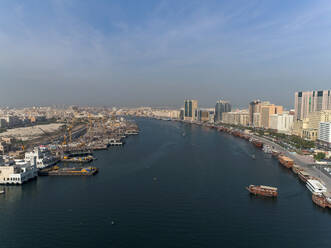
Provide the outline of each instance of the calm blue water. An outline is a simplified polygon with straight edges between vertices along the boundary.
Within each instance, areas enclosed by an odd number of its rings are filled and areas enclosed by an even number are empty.
[[[17,186],[6,187],[8,193],[0,197],[0,247],[152,247],[327,247],[331,247],[331,212],[317,207],[311,202],[311,195],[302,183],[289,171],[279,165],[276,160],[264,158],[264,154],[246,141],[208,129],[172,122],[138,119],[137,122],[142,131],[140,135],[128,138],[125,147],[95,153],[98,159],[93,164],[100,168],[100,173],[93,177],[42,177],[21,187]],[[278,200],[258,198],[250,196],[244,187],[250,184],[263,184],[277,186],[280,194]],[[256,160],[251,159],[252,153],[256,154]]]

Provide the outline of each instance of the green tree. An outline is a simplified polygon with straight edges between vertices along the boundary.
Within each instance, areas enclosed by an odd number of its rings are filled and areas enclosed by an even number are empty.
[[[320,160],[325,158],[325,153],[320,152],[316,154],[315,153],[314,158],[315,160],[320,161]]]

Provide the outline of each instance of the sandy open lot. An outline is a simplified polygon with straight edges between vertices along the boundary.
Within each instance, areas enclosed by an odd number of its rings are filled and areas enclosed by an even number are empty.
[[[40,137],[40,136],[44,135],[43,130],[48,133],[51,133],[56,131],[64,124],[56,123],[51,123],[53,124],[42,125],[38,125],[30,127],[16,128],[7,130],[6,132],[0,133],[0,137],[13,137],[18,139],[22,139],[24,141],[34,138]],[[42,130],[39,129],[41,128]]]

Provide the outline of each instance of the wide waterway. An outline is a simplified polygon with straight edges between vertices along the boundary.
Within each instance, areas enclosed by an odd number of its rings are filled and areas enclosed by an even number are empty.
[[[265,158],[264,154],[246,141],[217,131],[197,126],[173,122],[142,119],[136,119],[141,131],[139,136],[128,137],[125,146],[95,153],[98,160],[92,163],[100,169],[100,173],[92,177],[40,177],[36,180],[22,186],[14,186],[6,187],[6,195],[0,195],[0,247],[81,247],[240,247],[331,247],[331,211],[322,209],[314,205],[311,199],[311,194],[292,172],[279,165],[275,159]],[[244,187],[250,184],[263,184],[279,187],[279,199],[268,199],[250,196]],[[252,160],[252,154],[256,154],[256,160]]]

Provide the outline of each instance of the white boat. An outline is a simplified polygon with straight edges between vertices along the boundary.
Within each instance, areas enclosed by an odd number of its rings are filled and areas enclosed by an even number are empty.
[[[313,179],[309,179],[311,180],[307,180],[306,187],[313,193],[322,193],[327,191],[327,189],[319,180]]]
[[[59,160],[51,154],[50,150],[47,147],[43,146],[38,146],[40,147],[35,147],[32,152],[26,152],[25,155],[25,160],[31,163],[36,163],[37,168],[40,169],[49,167],[55,165]]]
[[[120,140],[113,138],[112,138],[108,140],[108,144],[111,146],[119,146],[123,145],[123,142]]]
[[[5,194],[5,190],[0,190],[0,194]]]
[[[264,152],[264,153],[271,154],[273,150],[272,149],[270,146],[266,145],[264,145],[262,149]]]

